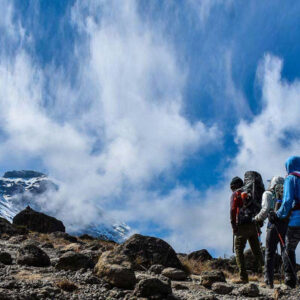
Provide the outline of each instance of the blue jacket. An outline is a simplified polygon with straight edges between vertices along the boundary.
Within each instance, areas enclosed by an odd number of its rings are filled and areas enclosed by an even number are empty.
[[[286,162],[286,170],[288,174],[285,180],[284,185],[284,193],[283,200],[282,204],[280,208],[277,212],[277,216],[280,218],[284,218],[288,216],[291,210],[295,205],[300,203],[300,178],[294,175],[289,175],[293,172],[300,173],[300,157],[292,156]],[[289,224],[289,226],[293,227],[298,226],[300,227],[300,210],[296,210],[291,213]]]

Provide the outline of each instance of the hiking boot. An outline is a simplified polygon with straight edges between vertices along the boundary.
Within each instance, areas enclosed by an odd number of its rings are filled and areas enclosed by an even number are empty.
[[[295,281],[291,280],[286,280],[285,282],[285,286],[292,289],[296,288],[296,285]]]
[[[273,289],[274,288],[274,284],[272,283],[267,283],[266,286],[266,288]]]

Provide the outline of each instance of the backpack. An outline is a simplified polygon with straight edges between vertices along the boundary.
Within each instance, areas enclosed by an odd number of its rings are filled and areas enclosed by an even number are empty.
[[[262,206],[261,204],[262,200],[262,196],[265,190],[261,175],[257,172],[253,171],[247,171],[244,176],[244,185],[242,189],[243,190],[242,194],[243,206],[239,209],[238,222],[239,225],[252,223],[252,221],[256,214],[258,214]]]

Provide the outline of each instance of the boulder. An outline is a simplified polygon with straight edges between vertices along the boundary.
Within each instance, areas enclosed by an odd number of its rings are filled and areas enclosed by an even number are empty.
[[[212,259],[212,257],[206,249],[201,249],[203,250],[200,250],[192,252],[188,255],[188,259],[191,260],[195,260],[200,262],[204,262]]]
[[[136,278],[133,270],[130,269],[123,266],[114,264],[100,265],[97,264],[95,268],[96,275],[100,277],[107,282],[112,285],[119,288],[129,289],[133,289],[135,285],[136,281]]]
[[[187,278],[187,274],[183,271],[179,269],[169,267],[164,269],[161,274],[172,280],[176,280],[178,281],[185,280]]]
[[[114,286],[121,288],[129,289],[133,289],[136,282],[135,272],[132,269],[132,265],[128,260],[127,262],[127,257],[122,256],[114,255],[113,251],[105,251],[100,257],[94,269],[95,274],[99,277],[102,278],[109,283]]]
[[[34,231],[42,233],[50,233],[58,231],[65,232],[65,227],[62,222],[53,217],[47,215],[39,212],[35,211],[28,206],[24,210],[17,214],[13,219],[13,224],[16,225],[23,226],[32,231]]]
[[[11,265],[12,263],[12,259],[11,255],[7,252],[0,252],[0,262],[6,265]]]
[[[218,294],[225,295],[231,293],[231,291],[232,291],[234,287],[226,283],[220,282],[216,282],[212,284],[211,288],[214,292]]]
[[[149,278],[139,281],[136,286],[134,291],[134,295],[141,297],[149,298],[154,295],[156,299],[165,298],[169,295],[172,294],[172,290],[171,285],[169,281],[164,281],[158,278],[152,277],[154,278]]]
[[[256,284],[251,283],[243,286],[238,290],[239,295],[245,296],[248,297],[258,297],[259,295],[259,289]]]
[[[47,254],[42,250],[38,247],[33,244],[28,243],[20,247],[17,253],[17,255],[16,260],[18,264],[23,265],[39,267],[46,267],[50,265],[50,260]]]
[[[118,246],[113,250],[115,254],[127,257],[132,264],[135,270],[142,270],[149,269],[150,266],[156,264],[160,264],[166,267],[171,267],[179,269],[184,269],[176,254],[173,248],[166,242],[161,239],[153,237],[146,236],[135,234],[129,238],[126,242]]]
[[[201,274],[201,277],[200,284],[207,288],[211,288],[212,284],[216,282],[226,282],[224,273],[221,271],[206,271]]]
[[[76,271],[80,269],[86,269],[93,268],[95,264],[94,263],[89,257],[80,253],[72,252],[68,252],[66,253],[65,253],[59,258],[55,267],[60,270],[67,270]]]

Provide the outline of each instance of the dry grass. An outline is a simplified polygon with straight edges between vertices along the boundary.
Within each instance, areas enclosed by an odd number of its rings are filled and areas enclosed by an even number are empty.
[[[179,259],[181,262],[184,268],[184,271],[189,274],[192,274],[199,275],[203,272],[206,271],[210,271],[213,269],[209,266],[209,262],[201,262],[193,260],[188,260],[188,258],[186,257],[181,257],[180,255]]]
[[[37,281],[42,279],[42,275],[40,274],[33,273],[29,271],[25,270],[23,270],[21,271],[15,275],[14,276],[16,280],[29,281]]]
[[[73,283],[66,279],[63,279],[57,282],[56,283],[57,286],[61,289],[68,292],[72,292],[76,290],[77,289],[79,288]]]

